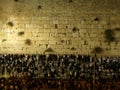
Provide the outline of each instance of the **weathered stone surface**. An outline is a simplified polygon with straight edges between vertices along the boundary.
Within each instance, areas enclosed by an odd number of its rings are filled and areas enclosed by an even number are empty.
[[[72,3],[68,0],[15,0],[0,0],[0,53],[44,53],[44,52],[48,47],[51,48],[57,52],[55,53],[62,54],[78,53],[83,54],[92,54],[91,51],[92,51],[94,47],[99,47],[99,46],[105,50],[102,54],[103,55],[120,55],[120,31],[115,31],[115,35],[117,40],[118,41],[110,43],[106,42],[105,43],[104,32],[107,29],[111,29],[120,28],[120,0],[72,0]],[[32,43],[31,45],[25,45],[25,41],[26,37],[30,39]],[[22,31],[23,33],[24,31],[24,35],[19,36],[18,33]]]

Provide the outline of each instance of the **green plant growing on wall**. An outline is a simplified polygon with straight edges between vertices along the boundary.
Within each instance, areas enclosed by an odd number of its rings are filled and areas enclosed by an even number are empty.
[[[37,9],[38,7],[38,10],[43,8],[42,7],[41,5],[38,5]]]
[[[1,41],[4,42],[8,40],[4,39]]]
[[[74,47],[69,48],[73,51],[77,49]]]
[[[7,24],[12,27],[13,26],[14,26],[13,22],[9,21]]]
[[[18,2],[20,0],[15,0],[13,1]]]
[[[96,54],[99,54],[103,52],[103,49],[102,48],[98,46],[99,47],[94,47],[92,52]]]
[[[53,52],[55,51],[51,48],[47,48],[44,52]]]
[[[72,31],[75,32],[79,31],[79,28],[75,27],[73,27]]]
[[[18,36],[24,35],[24,31],[20,31],[22,32],[18,32]]]
[[[105,30],[104,34],[105,32],[105,38],[108,42],[112,42],[115,41],[115,35],[113,30],[109,29]]]
[[[58,27],[57,23],[56,25],[55,23],[55,29],[59,28]]]
[[[31,45],[31,40],[30,39],[26,39],[25,42],[26,45]]]
[[[97,16],[94,20],[95,21],[99,21],[100,20]]]
[[[116,31],[120,31],[120,28],[118,27],[113,29]]]
[[[69,3],[70,1],[70,3],[74,1],[70,0],[68,0]]]

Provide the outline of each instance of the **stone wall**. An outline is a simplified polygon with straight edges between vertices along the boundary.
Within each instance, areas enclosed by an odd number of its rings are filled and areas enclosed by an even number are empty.
[[[79,54],[92,54],[91,51],[92,53],[94,47],[101,47],[104,51],[100,54],[103,55],[120,55],[120,31],[115,31],[115,33],[116,41],[110,43],[106,42],[104,35],[105,30],[107,29],[111,29],[120,28],[120,13],[119,8],[120,8],[118,3],[120,2],[119,0],[101,0],[103,1],[95,0],[1,0],[0,7],[0,53],[28,53],[30,54],[35,53],[35,54],[48,52],[52,53],[61,54],[72,54],[70,53]]]

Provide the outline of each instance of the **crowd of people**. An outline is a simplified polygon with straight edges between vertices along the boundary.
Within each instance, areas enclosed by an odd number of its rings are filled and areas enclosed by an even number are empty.
[[[85,80],[83,79],[79,80],[73,79],[41,79],[33,78],[35,79],[28,77],[30,78],[20,78],[13,77],[9,78],[0,78],[0,90],[120,90],[120,81],[103,80],[97,80],[95,81],[95,85],[93,85],[93,82],[89,80]]]
[[[47,86],[48,84],[48,80],[52,82],[54,84],[58,84],[56,85],[52,85],[58,87],[60,82],[61,82],[61,80],[68,80],[69,84],[74,82],[74,84],[76,80],[85,81],[88,83],[94,84],[96,83],[92,81],[97,81],[102,82],[101,80],[106,81],[104,80],[111,81],[119,81],[120,75],[120,58],[119,56],[111,57],[101,57],[86,55],[72,55],[74,54],[68,55],[57,55],[51,54],[47,55],[39,54],[35,54],[31,55],[25,54],[17,55],[19,54],[1,54],[0,57],[0,72],[1,76],[5,74],[6,73],[8,77],[14,79],[12,78],[29,78],[28,81],[31,77],[33,81],[34,82],[34,80],[40,80],[35,82],[39,82],[36,84],[40,84],[41,85],[37,85],[41,87],[43,83],[47,83]],[[22,90],[20,86],[24,84],[19,85],[16,84],[14,88],[16,88],[18,87]],[[28,88],[31,86],[36,86],[36,85],[32,85],[28,84],[26,85],[30,85]],[[20,80],[18,79],[18,81],[16,82],[21,82]],[[78,85],[79,87],[79,83],[80,83],[79,81]],[[10,79],[7,80],[10,81]],[[27,82],[26,79],[25,82]],[[58,82],[59,82],[59,83],[55,83]],[[18,89],[13,89],[16,90]],[[29,90],[31,89],[27,89]],[[90,88],[89,90],[91,90]],[[24,82],[24,79],[23,80]],[[47,82],[46,81],[47,79]],[[51,81],[52,80],[54,81]],[[71,80],[73,81],[70,81]]]

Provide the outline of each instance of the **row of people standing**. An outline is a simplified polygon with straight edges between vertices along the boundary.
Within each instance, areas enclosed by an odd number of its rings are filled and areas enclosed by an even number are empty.
[[[59,78],[68,79],[70,78],[75,79],[79,79],[83,78],[92,79],[95,73],[96,79],[103,78],[111,78],[116,79],[120,77],[120,57],[94,57],[96,58],[95,60],[93,56],[87,55],[53,55],[55,54],[45,55],[40,54],[34,55],[36,54],[32,55],[24,54],[20,55],[14,54],[16,55],[8,54],[1,54],[0,57],[0,62],[1,74],[4,74],[6,68],[6,72],[11,76],[23,77],[26,75],[35,78]]]

